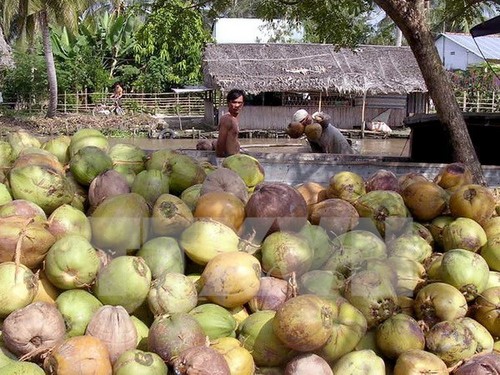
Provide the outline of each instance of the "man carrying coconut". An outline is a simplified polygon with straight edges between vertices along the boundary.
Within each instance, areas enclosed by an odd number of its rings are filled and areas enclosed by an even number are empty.
[[[348,141],[338,129],[330,123],[330,116],[322,112],[316,112],[311,116],[305,109],[300,109],[293,114],[292,122],[299,122],[303,124],[305,128],[304,132],[306,135],[311,148],[312,152],[319,153],[346,154],[353,154],[355,153]],[[318,128],[316,124],[321,125]],[[308,130],[312,128],[312,132]]]
[[[228,92],[227,97],[228,113],[224,114],[220,119],[218,127],[218,136],[215,147],[216,157],[226,157],[235,154],[240,153],[240,145],[238,137],[239,133],[239,114],[244,105],[244,91],[237,89],[233,89]]]

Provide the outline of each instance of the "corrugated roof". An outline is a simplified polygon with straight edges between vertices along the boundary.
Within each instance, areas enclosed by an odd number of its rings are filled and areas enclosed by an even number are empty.
[[[478,57],[485,58],[489,60],[500,60],[500,37],[496,36],[483,36],[474,38],[468,34],[448,33],[439,34],[445,37],[461,46],[466,49],[477,55]]]
[[[330,44],[296,43],[298,44],[270,43],[268,44],[208,44],[204,51],[203,63],[205,86],[226,91],[236,87],[249,93],[270,92],[323,92],[382,94],[403,94],[411,92],[427,92],[426,86],[415,58],[409,47],[381,46],[361,46],[353,50],[345,48],[340,49]]]

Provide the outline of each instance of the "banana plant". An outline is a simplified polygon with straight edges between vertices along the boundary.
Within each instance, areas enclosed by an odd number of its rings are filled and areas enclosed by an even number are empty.
[[[86,20],[80,24],[79,31],[85,38],[87,42],[95,51],[98,56],[101,56],[103,64],[109,71],[109,77],[113,76],[118,64],[133,53],[136,42],[134,35],[139,26],[139,20],[137,16],[133,14],[121,14],[105,12],[100,15],[86,18]]]

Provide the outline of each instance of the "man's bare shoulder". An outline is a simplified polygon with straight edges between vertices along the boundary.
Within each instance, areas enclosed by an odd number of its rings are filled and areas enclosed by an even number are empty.
[[[235,117],[228,113],[225,113],[220,119],[220,124],[224,126],[230,127],[234,125],[237,125],[238,123],[237,119]]]

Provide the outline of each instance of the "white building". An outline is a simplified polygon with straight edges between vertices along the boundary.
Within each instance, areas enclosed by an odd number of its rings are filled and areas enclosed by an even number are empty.
[[[436,39],[435,44],[444,66],[448,70],[464,70],[473,65],[477,65],[483,63],[487,60],[491,63],[500,63],[500,36],[483,36],[474,38],[470,35],[466,34],[452,33],[442,33]]]
[[[261,19],[253,18],[221,18],[216,20],[212,35],[217,43],[266,43],[276,41],[277,38],[281,42],[300,42],[303,38],[303,28],[293,28],[287,23],[282,20],[273,20],[272,24]]]

